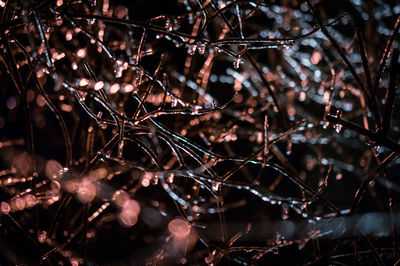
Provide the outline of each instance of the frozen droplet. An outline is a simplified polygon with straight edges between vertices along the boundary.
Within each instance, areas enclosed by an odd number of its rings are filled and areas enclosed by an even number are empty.
[[[374,146],[374,156],[377,157],[379,156],[380,150],[380,146]]]
[[[173,183],[174,181],[174,173],[170,173],[167,179],[168,184],[169,183]]]
[[[195,44],[192,44],[188,45],[187,53],[190,55],[194,55],[197,49],[197,45]]]
[[[188,18],[188,22],[189,24],[193,24],[194,22],[195,17],[193,13],[189,13]]]
[[[199,105],[195,105],[191,107],[192,114],[196,115],[200,113],[199,112],[202,108],[203,107]]]
[[[168,32],[169,30],[169,32],[173,30],[174,28],[174,24],[171,20],[167,19],[166,24],[166,28]]]
[[[281,216],[282,220],[287,220],[289,217],[289,209],[287,204],[285,203],[284,203],[281,205],[282,209]]]
[[[206,45],[202,44],[199,44],[197,47],[197,52],[201,55],[203,55],[204,54],[206,49]]]
[[[342,129],[342,125],[341,124],[337,124],[336,123],[335,128],[336,133],[340,133],[341,129]]]
[[[289,155],[292,153],[292,142],[290,139],[288,143],[287,142],[286,154]]]
[[[337,110],[335,116],[337,118],[341,118],[343,114],[344,113],[340,110]]]
[[[174,98],[173,100],[172,98],[171,107],[176,107],[178,103],[178,99],[177,98]]]
[[[241,63],[242,65],[243,61],[240,56],[237,57],[235,57],[234,60],[233,65],[235,69],[238,69]]]
[[[98,121],[98,125],[102,130],[103,128],[103,130],[107,128],[107,123],[102,121]]]
[[[38,239],[39,243],[44,243],[47,239],[47,233],[46,231],[42,231],[38,236]]]
[[[120,78],[122,75],[124,69],[123,65],[123,61],[121,60],[116,60],[114,64],[114,70],[115,76],[116,78]]]
[[[219,182],[213,182],[212,185],[212,190],[216,192],[217,191],[219,190],[220,184]]]

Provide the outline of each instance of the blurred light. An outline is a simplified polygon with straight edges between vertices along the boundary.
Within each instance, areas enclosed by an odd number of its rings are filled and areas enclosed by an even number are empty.
[[[1,202],[0,207],[1,211],[3,214],[7,214],[9,213],[11,209],[10,205],[6,202]]]
[[[12,110],[17,106],[17,102],[15,97],[9,97],[6,102],[7,108],[11,110]]]
[[[151,227],[155,227],[162,223],[162,218],[160,214],[156,209],[152,208],[145,208],[142,213],[141,216],[141,218],[145,224],[149,225]]]
[[[130,227],[136,224],[138,220],[138,216],[137,215],[134,211],[127,209],[129,210],[123,210],[119,215],[119,219],[121,223],[124,227]]]
[[[139,215],[141,209],[139,204],[136,200],[128,199],[130,200],[126,200],[123,206],[123,210],[129,210],[133,211],[137,215]]]
[[[129,197],[128,193],[123,190],[117,190],[112,197],[112,199],[118,207],[123,207],[125,203],[129,198]]]
[[[119,91],[120,87],[121,86],[117,83],[113,84],[110,88],[110,94],[115,94]]]
[[[48,160],[45,167],[45,174],[47,178],[51,180],[60,178],[63,172],[63,168],[61,165],[61,164],[54,160]]]
[[[88,203],[92,201],[95,198],[96,194],[96,188],[94,184],[90,182],[86,181],[83,181],[80,185],[77,191],[77,196],[79,200],[83,203]]]
[[[169,230],[171,234],[175,237],[179,238],[183,238],[187,237],[190,233],[190,224],[185,220],[181,218],[176,218],[169,222],[168,227]]]
[[[31,207],[35,205],[37,203],[37,199],[34,195],[30,194],[28,194],[24,197],[25,201],[27,207]]]
[[[101,90],[104,86],[104,82],[103,81],[100,81],[96,82],[96,83],[94,87],[95,90],[97,91]]]
[[[129,84],[126,84],[123,88],[123,92],[126,93],[132,92],[134,89],[133,85]]]
[[[41,107],[45,106],[46,102],[46,99],[41,95],[37,95],[36,100],[36,104],[40,107]]]
[[[77,52],[77,56],[81,58],[84,58],[85,57],[87,53],[86,49],[82,48],[81,50],[80,48]]]
[[[85,78],[81,78],[83,79],[80,79],[79,84],[79,86],[83,87],[88,85],[89,84],[89,80]]]

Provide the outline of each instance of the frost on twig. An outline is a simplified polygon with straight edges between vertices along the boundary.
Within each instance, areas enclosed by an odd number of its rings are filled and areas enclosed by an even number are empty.
[[[348,1],[339,9],[332,1],[176,1],[159,13],[153,1],[129,3],[125,7],[111,0],[85,1],[19,1],[0,1],[0,77],[1,81],[0,130],[0,179],[1,259],[12,264],[77,264],[99,263],[166,265],[187,264],[275,264],[288,265],[297,263],[354,264],[371,262],[392,265],[399,261],[397,200],[400,188],[395,174],[400,150],[398,106],[400,4],[384,4],[379,1]]]

